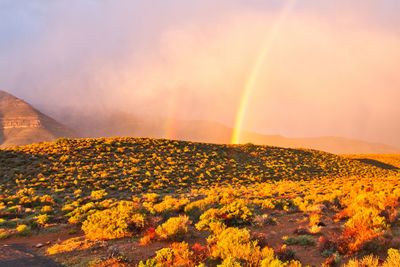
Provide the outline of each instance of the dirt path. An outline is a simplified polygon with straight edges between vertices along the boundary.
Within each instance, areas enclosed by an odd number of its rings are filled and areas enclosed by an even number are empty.
[[[34,267],[56,267],[61,266],[52,260],[48,258],[41,256],[37,255],[33,250],[22,244],[15,244],[11,245],[2,245],[0,248],[0,266],[3,267],[27,267],[25,266]]]
[[[48,267],[55,267],[62,266],[50,258],[45,256],[44,253],[49,244],[53,244],[59,241],[74,237],[74,235],[70,235],[65,231],[54,233],[44,233],[37,235],[22,237],[14,237],[0,241],[0,267]],[[44,245],[39,248],[35,247],[38,243]]]

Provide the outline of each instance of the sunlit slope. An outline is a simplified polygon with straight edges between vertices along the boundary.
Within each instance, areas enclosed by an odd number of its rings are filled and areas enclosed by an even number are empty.
[[[325,176],[332,177],[359,176],[368,177],[389,175],[391,171],[327,153],[310,150],[299,150],[274,147],[247,145],[232,146],[153,139],[116,138],[112,139],[63,139],[56,142],[37,144],[0,150],[0,171],[1,187],[13,190],[20,186],[31,187],[41,190],[64,191],[71,192],[77,189],[87,189],[105,188],[111,191],[121,192],[130,192],[184,190],[195,187],[229,184],[248,184],[257,181],[265,181],[275,179],[287,179],[292,180],[305,179]]]
[[[36,142],[50,141],[62,137],[67,137],[76,136],[73,131],[37,110],[24,101],[6,92],[0,90],[0,147],[28,144]]]

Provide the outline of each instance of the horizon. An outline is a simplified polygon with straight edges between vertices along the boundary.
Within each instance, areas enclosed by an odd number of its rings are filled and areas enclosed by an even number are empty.
[[[55,3],[33,1],[23,4],[12,1],[0,1],[0,77],[2,89],[24,100],[54,117],[63,110],[72,110],[102,115],[120,111],[140,116],[164,116],[174,120],[199,120],[219,122],[234,129],[232,143],[240,142],[240,131],[247,131],[292,137],[337,136],[400,147],[400,129],[399,120],[400,78],[397,74],[400,60],[400,19],[397,15],[400,11],[400,4],[395,1],[353,1],[349,3],[332,3],[325,1],[313,1],[303,2],[290,0],[286,1],[230,1],[191,3],[176,1],[154,4],[127,0],[117,7],[106,1],[59,1]]]

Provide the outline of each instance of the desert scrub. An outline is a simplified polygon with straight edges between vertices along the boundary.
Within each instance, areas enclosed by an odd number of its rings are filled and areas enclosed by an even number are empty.
[[[301,236],[291,237],[285,237],[283,238],[284,242],[284,244],[288,245],[292,245],[309,246],[313,246],[315,245],[315,241],[314,240],[311,236],[307,235],[299,235]]]
[[[208,231],[212,229],[211,225],[237,225],[246,224],[251,222],[253,218],[253,214],[251,210],[247,206],[246,201],[239,199],[218,209],[214,208],[209,209],[200,216],[199,221],[196,225],[196,229],[200,231]]]
[[[220,224],[224,224],[224,222],[221,216],[219,209],[213,208],[211,208],[203,213],[200,217],[199,221],[195,226],[197,230],[202,231],[207,231],[211,230],[211,224],[215,224],[216,223]]]
[[[252,266],[256,266],[262,258],[262,254],[257,242],[250,239],[250,232],[246,229],[231,228],[227,228],[217,235],[210,236],[207,240],[211,248],[211,255],[213,258],[220,259],[223,261],[229,259],[233,260],[244,261],[248,264],[255,264]]]
[[[262,250],[256,241],[251,240],[250,233],[247,229],[241,229],[230,227],[215,235],[211,235],[207,240],[211,249],[211,257],[218,260],[222,261],[221,266],[260,266],[264,267],[275,266],[301,266],[299,262],[294,261],[285,263],[276,258],[274,254],[274,250],[265,246]]]
[[[90,199],[96,200],[100,200],[104,198],[106,195],[107,197],[107,193],[106,191],[102,189],[103,190],[96,190],[92,191],[90,197],[92,198]]]
[[[20,226],[19,224],[16,228],[16,229],[18,233],[18,234],[23,235],[29,235],[31,233],[31,229],[28,225],[22,224]]]
[[[238,260],[234,258],[229,257],[225,259],[224,259],[220,265],[217,265],[217,267],[242,267],[241,262]]]
[[[150,211],[150,212],[155,213],[162,213],[177,212],[183,209],[184,206],[189,203],[189,199],[187,198],[175,198],[168,195],[164,197],[163,201],[154,205]]]
[[[69,252],[81,250],[86,250],[92,247],[98,243],[96,241],[86,240],[85,238],[81,237],[76,237],[78,238],[73,238],[63,241],[62,243],[56,244],[52,246],[47,249],[47,254],[51,255]]]
[[[191,267],[197,266],[200,262],[196,261],[196,258],[193,251],[189,247],[188,243],[184,242],[179,243],[172,243],[170,247],[160,249],[160,250],[156,251],[154,258],[149,259],[145,262],[141,261],[138,266],[141,267],[146,267],[179,266],[186,266]]]
[[[11,234],[11,231],[7,229],[0,228],[0,240],[8,238]]]
[[[236,200],[223,206],[219,211],[221,215],[222,218],[224,218],[227,224],[234,225],[248,223],[251,221],[253,214],[252,210],[250,210],[248,206],[246,201],[243,199],[238,199]]]
[[[188,231],[188,225],[190,224],[189,217],[187,216],[181,216],[177,217],[173,217],[169,218],[166,222],[161,225],[158,226],[155,231],[158,237],[162,239],[175,240],[177,240],[183,238],[184,236]]]
[[[98,211],[88,217],[82,226],[82,230],[84,231],[87,238],[92,240],[101,239],[113,239],[126,237],[132,235],[133,231],[137,231],[143,228],[145,224],[145,216],[137,212],[138,207],[134,203],[126,201],[120,201],[117,206],[102,211]]]
[[[384,217],[380,216],[380,211],[373,208],[368,208],[362,207],[345,223],[343,232],[339,240],[339,247],[341,251],[352,252],[356,252],[362,248],[366,243],[371,241],[376,238],[383,235],[388,226],[387,225]]]
[[[384,262],[380,264],[380,260],[378,257],[371,255],[366,256],[359,260],[355,259],[351,260],[345,265],[342,267],[361,267],[365,266],[372,267],[396,267],[400,266],[400,251],[396,249],[389,249],[388,252],[388,256]]]
[[[36,223],[41,226],[45,226],[49,220],[49,216],[46,214],[41,214],[35,217],[35,219]]]

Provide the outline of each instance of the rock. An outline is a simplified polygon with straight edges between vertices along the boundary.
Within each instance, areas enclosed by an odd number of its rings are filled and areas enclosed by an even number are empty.
[[[39,243],[35,245],[36,248],[40,248],[44,246],[42,243]]]
[[[301,235],[306,235],[310,234],[309,230],[305,228],[299,227],[301,228],[297,228],[295,231],[294,229],[294,234]]]

